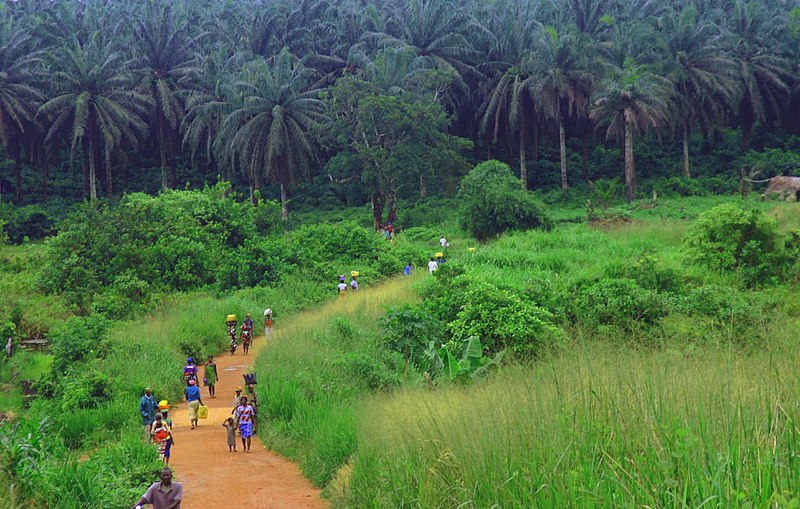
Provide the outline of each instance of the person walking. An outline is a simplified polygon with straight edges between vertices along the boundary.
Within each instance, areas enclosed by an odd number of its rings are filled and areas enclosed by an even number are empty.
[[[180,509],[183,490],[181,483],[172,481],[172,470],[168,467],[164,467],[160,475],[161,481],[152,484],[141,498],[137,502],[133,509],[142,509],[145,505],[152,504],[153,509]]]
[[[155,418],[156,410],[156,401],[152,394],[152,388],[147,387],[144,394],[140,399],[140,403],[139,410],[142,417],[142,423],[145,434],[149,437],[149,430]]]
[[[197,382],[197,377],[198,369],[192,357],[189,357],[186,364],[183,369],[183,374],[184,382],[188,385],[190,380]]]
[[[13,356],[13,352],[14,346],[12,337],[8,337],[7,340],[5,347],[6,354],[8,359],[9,359]]]
[[[244,452],[250,452],[251,440],[253,429],[253,422],[252,422],[254,411],[253,406],[249,404],[247,396],[241,396],[240,404],[236,410],[236,415],[238,419],[238,425]]]
[[[199,426],[198,421],[198,409],[203,404],[201,399],[200,390],[196,385],[195,380],[190,380],[188,386],[185,390],[185,395],[188,403],[188,407],[191,425],[191,429],[193,429],[197,426]]]
[[[210,397],[215,399],[215,383],[219,380],[216,363],[213,360],[213,355],[208,355],[207,361],[204,365],[204,383],[208,388]]]
[[[151,427],[150,432],[151,439],[156,446],[161,459],[165,461],[165,451],[167,442],[171,434],[169,427],[163,419],[163,413],[159,412],[155,414],[155,419]]]
[[[272,338],[274,319],[272,315],[272,311],[270,308],[266,308],[264,312],[264,318],[265,336],[268,341]]]
[[[229,448],[229,452],[236,452],[236,426],[233,418],[229,417],[223,422],[222,426],[226,428],[227,440],[227,444]]]
[[[238,417],[236,414],[237,409],[241,403],[242,393],[242,387],[235,387],[235,395],[233,408],[230,415],[233,415],[235,424],[238,428]]]
[[[351,279],[350,286],[353,291],[354,292],[358,292],[359,288],[358,282],[357,281],[355,277],[351,277]]]
[[[169,405],[168,400],[161,400],[158,407],[159,411],[162,415],[162,419],[169,431],[169,435],[166,441],[164,449],[164,461],[168,466],[171,454],[171,449],[174,444],[174,438],[172,433],[173,425],[172,420],[168,417]]]
[[[440,247],[444,250],[448,248],[449,248],[449,243],[444,236],[445,235],[442,235],[439,240]]]
[[[409,276],[411,273],[413,269],[413,267],[411,263],[409,262],[404,268],[403,272],[404,276]]]
[[[432,273],[437,270],[438,266],[438,264],[435,258],[431,258],[428,264],[429,273],[433,274]]]

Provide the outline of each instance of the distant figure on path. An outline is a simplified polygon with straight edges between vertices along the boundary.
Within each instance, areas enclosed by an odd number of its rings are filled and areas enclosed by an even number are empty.
[[[444,236],[445,235],[442,235],[439,240],[440,247],[443,249],[445,249],[449,247],[449,243]]]
[[[161,400],[158,407],[163,418],[163,422],[167,425],[169,432],[169,436],[165,444],[164,453],[164,461],[168,466],[171,454],[171,449],[174,444],[174,438],[172,434],[173,423],[172,422],[168,415],[169,407],[169,402],[166,400]]]
[[[151,439],[156,444],[160,458],[166,462],[166,448],[167,442],[171,435],[171,430],[168,424],[164,421],[162,413],[158,412],[155,416],[155,419],[151,427],[150,432]]]
[[[337,286],[337,290],[339,298],[345,297],[348,286],[344,279],[343,280],[344,276],[340,276],[340,281]]]
[[[252,420],[254,412],[254,408],[248,402],[247,396],[241,396],[241,402],[235,411],[238,418],[238,424],[244,452],[250,452],[251,440],[253,429],[253,424]]]
[[[404,276],[409,276],[411,273],[413,269],[412,264],[410,263],[408,263],[404,268],[403,272]]]
[[[242,393],[242,387],[235,387],[235,395],[233,408],[230,415],[233,415],[235,424],[238,428],[238,415],[236,415],[236,411],[241,403]]]
[[[215,399],[215,383],[219,380],[217,371],[217,367],[213,360],[213,356],[208,354],[207,361],[204,366],[204,383],[208,388],[210,397]]]
[[[201,399],[200,390],[196,385],[195,380],[190,380],[189,385],[185,390],[186,399],[187,399],[190,418],[191,425],[191,429],[193,429],[200,424],[198,424],[198,409],[203,404]]]
[[[189,357],[186,364],[183,369],[183,373],[184,383],[188,385],[190,380],[197,382],[197,376],[198,370],[197,366],[194,362],[192,357]]]
[[[5,347],[6,354],[8,359],[10,359],[11,358],[13,354],[13,350],[14,346],[12,337],[8,337],[7,340]]]
[[[228,417],[222,425],[222,426],[226,428],[227,438],[227,444],[229,448],[229,452],[236,452],[236,426],[233,417]]]
[[[254,327],[254,323],[252,319],[249,313],[245,315],[242,327],[242,334],[243,336],[246,329],[249,333],[250,339],[250,344],[252,344],[254,337],[253,338]]]
[[[355,277],[352,277],[351,280],[350,285],[351,289],[355,292],[358,292],[359,287],[357,281]]]
[[[431,258],[431,259],[428,263],[429,274],[430,272],[431,274],[438,269],[438,264],[435,258]]]
[[[145,390],[145,394],[140,399],[140,403],[139,410],[142,417],[142,422],[144,431],[149,437],[149,431],[155,417],[156,411],[156,401],[152,394],[152,389],[148,387]]]
[[[144,505],[152,504],[153,509],[180,509],[180,504],[182,497],[182,484],[178,482],[172,482],[172,472],[168,466],[162,469],[160,476],[161,481],[152,484],[144,495],[138,500],[136,506],[132,509],[142,509]]]
[[[274,320],[272,315],[272,311],[270,308],[266,308],[264,312],[264,318],[265,336],[267,340],[271,340],[272,336]]]

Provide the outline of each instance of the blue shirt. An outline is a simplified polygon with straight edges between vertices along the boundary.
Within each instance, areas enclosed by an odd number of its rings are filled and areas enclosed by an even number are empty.
[[[186,390],[187,401],[189,402],[197,400],[199,400],[201,395],[200,394],[200,389],[196,386],[189,386]]]

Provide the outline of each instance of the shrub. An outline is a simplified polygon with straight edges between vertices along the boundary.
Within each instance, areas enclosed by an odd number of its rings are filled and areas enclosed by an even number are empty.
[[[396,351],[403,353],[406,365],[412,364],[423,371],[431,369],[430,359],[424,356],[423,352],[428,348],[430,342],[438,346],[442,344],[445,330],[443,323],[419,305],[412,305],[406,304],[396,307],[390,307],[382,321],[382,331],[381,340],[383,344]]]
[[[360,352],[352,352],[340,355],[334,365],[342,372],[359,379],[371,390],[375,390],[399,385],[400,379],[396,371],[388,367],[379,357]]]
[[[53,355],[52,370],[58,374],[64,373],[73,365],[95,359],[105,357],[109,351],[110,345],[105,336],[110,322],[98,314],[87,317],[74,317],[61,324],[53,327],[50,332],[51,340],[51,351]]]
[[[526,354],[536,354],[541,346],[557,332],[552,323],[552,317],[549,312],[522,298],[517,294],[508,290],[502,290],[489,283],[473,282],[466,291],[464,303],[455,320],[447,324],[455,341],[462,342],[472,336],[478,336],[489,354],[493,354],[507,348],[514,352]]]
[[[783,241],[778,231],[776,221],[757,210],[744,210],[732,204],[723,204],[703,213],[690,228],[683,240],[685,253],[690,262],[718,270],[742,270],[745,280],[750,284],[764,283],[779,277],[782,271],[788,267],[791,261],[783,250]]]
[[[652,325],[660,318],[666,315],[667,309],[666,302],[657,292],[643,288],[632,279],[601,279],[585,285],[579,285],[574,305],[574,313],[580,321],[590,325],[611,324],[628,329],[632,328],[636,325],[645,324]]]
[[[480,241],[493,238],[510,229],[550,228],[551,223],[548,217],[544,214],[543,207],[537,199],[530,193],[521,189],[520,181],[513,175],[507,164],[492,160],[479,164],[462,180],[458,195],[460,206],[460,219],[462,226]]]

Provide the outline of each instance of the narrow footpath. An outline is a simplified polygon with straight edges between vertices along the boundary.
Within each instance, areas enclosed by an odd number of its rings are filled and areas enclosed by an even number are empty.
[[[243,375],[258,353],[267,344],[264,335],[254,339],[249,355],[245,356],[240,345],[235,355],[224,353],[215,358],[219,375],[215,399],[209,398],[207,387],[201,387],[202,400],[209,408],[209,418],[199,421],[200,426],[192,431],[186,402],[182,402],[169,413],[173,422],[175,443],[172,449],[171,465],[184,488],[183,509],[223,509],[241,507],[252,509],[327,509],[329,504],[303,475],[295,464],[264,447],[257,434],[253,439],[250,453],[242,452],[241,440],[237,437],[237,452],[228,452],[225,429],[222,424],[232,411],[236,387],[243,385]],[[198,375],[202,381],[202,366]]]

